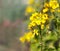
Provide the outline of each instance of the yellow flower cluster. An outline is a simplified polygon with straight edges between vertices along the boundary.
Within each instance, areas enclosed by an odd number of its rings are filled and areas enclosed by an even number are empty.
[[[52,12],[54,12],[56,8],[59,8],[59,2],[58,4],[57,0],[50,0],[50,1],[45,3],[44,6],[43,13],[45,13],[49,10]]]
[[[55,9],[59,7],[59,5],[57,1],[58,0],[50,0],[49,5],[52,9]]]
[[[38,35],[38,30],[36,29],[34,29],[33,32],[31,31],[27,33],[25,33],[25,35],[21,37],[20,36],[20,40],[23,44],[25,41],[30,42],[31,39],[34,38],[35,34]]]
[[[31,18],[30,16],[30,21],[31,21],[28,27],[30,29],[35,26],[40,25],[42,30],[43,28],[45,23],[48,19],[48,15],[46,14],[39,13],[35,12],[36,13],[32,14]]]
[[[20,37],[20,41],[24,43],[26,41],[28,41],[28,43],[33,36],[32,32],[28,32],[27,34],[26,32],[24,36]]]
[[[48,21],[50,21],[49,18],[52,19],[55,17],[51,15],[50,17],[48,13],[48,12],[52,13],[50,12],[55,12],[56,9],[59,8],[59,4],[58,4],[57,0],[49,0],[48,2],[44,3],[44,5],[42,11],[43,12],[36,12],[36,10],[30,5],[26,8],[26,12],[28,13],[32,13],[33,11],[33,13],[30,17],[30,22],[28,26],[28,29],[31,31],[27,33],[26,32],[24,36],[20,37],[20,41],[24,43],[25,41],[30,42],[32,38],[33,39],[35,36],[35,35],[39,36],[40,32],[39,34],[39,29],[38,30],[39,27],[37,26],[40,26],[41,29],[40,30],[44,30],[45,26],[48,30],[49,28],[49,23],[45,23]],[[32,4],[34,3],[34,0],[29,0],[29,4]],[[60,12],[60,8],[59,10],[56,11],[59,12]],[[52,17],[51,18],[51,16],[52,16]],[[37,28],[37,27],[38,27],[38,28]]]
[[[38,35],[38,30],[36,29],[34,29],[34,36],[35,34]]]

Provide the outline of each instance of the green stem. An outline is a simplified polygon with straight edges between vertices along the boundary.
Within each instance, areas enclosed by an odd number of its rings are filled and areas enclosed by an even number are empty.
[[[43,44],[42,41],[43,43],[42,39],[42,35],[40,35],[41,39],[41,51],[43,51]]]
[[[41,50],[39,51],[43,51],[43,45],[42,34],[41,27],[39,28],[40,30],[40,41],[41,45],[40,43],[41,46]]]

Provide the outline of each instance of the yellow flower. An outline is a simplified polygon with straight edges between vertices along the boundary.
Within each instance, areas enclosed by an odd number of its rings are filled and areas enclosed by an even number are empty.
[[[31,42],[29,41],[34,37],[31,31],[27,33],[25,33],[25,37],[27,42]]]
[[[41,25],[41,21],[39,20],[37,20],[36,23],[37,25]]]
[[[32,21],[37,18],[39,14],[36,12],[31,15],[33,16],[30,16],[30,21]]]
[[[48,19],[48,15],[47,14],[43,14],[42,18],[46,20]]]
[[[34,17],[35,17],[39,15],[39,14],[40,13],[36,12],[31,15]]]
[[[48,15],[47,14],[39,13],[35,12],[35,14],[34,12],[30,18],[30,22],[31,21],[28,27],[30,29],[35,26],[38,25],[45,24],[46,20],[48,20]]]
[[[44,24],[46,21],[47,20],[42,19],[41,22],[42,23]]]
[[[30,18],[31,21],[35,19],[34,18],[32,15]]]
[[[50,4],[46,3],[45,2],[44,7],[49,7],[49,5]]]
[[[47,12],[48,10],[48,8],[44,8],[46,9],[43,9],[43,13]]]
[[[41,28],[42,29],[44,29],[44,25],[42,23]]]
[[[36,24],[33,20],[31,23],[32,26],[36,26]]]
[[[35,9],[30,6],[29,5],[26,9],[27,14],[28,13],[31,13],[35,11]]]
[[[34,36],[35,34],[38,35],[38,30],[36,29],[34,29]]]
[[[25,38],[24,37],[20,37],[19,41],[20,40],[23,44],[25,42]]]
[[[23,44],[25,41],[30,42],[31,39],[35,37],[34,36],[31,31],[26,33],[25,34],[23,37],[20,37],[20,40]]]
[[[36,23],[32,22],[28,25],[28,29],[30,29],[35,26],[36,26]]]
[[[59,5],[57,1],[58,0],[50,0],[49,4],[52,9],[55,9],[59,7]]]

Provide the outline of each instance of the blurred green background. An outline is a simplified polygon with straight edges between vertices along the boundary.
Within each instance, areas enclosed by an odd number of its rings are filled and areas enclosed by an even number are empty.
[[[24,45],[23,47],[20,41],[19,42],[19,37],[24,34],[26,27],[26,22],[27,24],[25,14],[25,9],[27,4],[27,0],[0,0],[0,51],[25,51],[27,49]]]

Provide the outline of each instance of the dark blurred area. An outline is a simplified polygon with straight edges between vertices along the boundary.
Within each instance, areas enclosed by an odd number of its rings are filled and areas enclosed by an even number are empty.
[[[19,40],[19,37],[24,34],[26,27],[26,22],[27,24],[25,14],[25,10],[27,3],[26,1],[28,0],[0,0],[0,51],[25,51],[26,49],[27,48],[23,45],[22,44]]]

